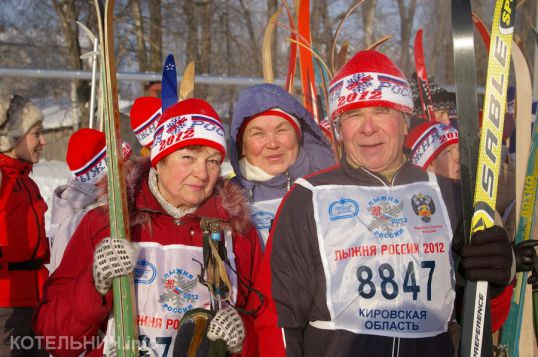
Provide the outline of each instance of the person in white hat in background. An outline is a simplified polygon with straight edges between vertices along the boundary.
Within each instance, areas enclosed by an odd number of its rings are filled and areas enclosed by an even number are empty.
[[[155,133],[150,158],[139,158],[126,175],[129,208],[131,243],[119,237],[110,237],[109,221],[107,206],[99,206],[84,216],[66,249],[60,265],[45,285],[45,295],[36,313],[34,324],[36,332],[52,341],[71,335],[78,343],[78,347],[56,344],[52,353],[77,355],[85,351],[86,356],[109,355],[114,349],[114,320],[108,317],[112,310],[112,278],[134,273],[136,310],[138,314],[136,320],[141,338],[141,351],[161,356],[173,348],[183,353],[196,354],[180,325],[196,319],[182,320],[185,314],[200,314],[200,309],[216,311],[209,324],[207,334],[197,335],[202,339],[201,348],[215,340],[231,353],[253,356],[256,352],[256,341],[250,317],[236,309],[246,306],[253,295],[250,286],[258,269],[261,251],[256,230],[250,223],[248,206],[240,189],[233,183],[220,179],[220,166],[226,154],[224,128],[218,115],[208,102],[192,98],[173,104],[162,115]],[[206,273],[206,256],[212,256],[222,269],[211,269],[211,276]],[[217,273],[225,284],[219,287],[220,295],[209,279]],[[104,347],[86,341],[96,341],[100,333],[106,335]],[[225,256],[216,257],[216,250]],[[213,295],[204,283],[212,287]],[[215,244],[219,249],[213,250]]]
[[[106,138],[103,132],[88,128],[82,128],[71,135],[68,144],[66,156],[66,162],[73,175],[66,184],[56,187],[53,194],[51,214],[50,245],[51,257],[48,267],[50,274],[59,266],[65,250],[75,230],[86,213],[98,205],[107,204],[106,200],[99,200],[100,192],[99,187],[103,190],[108,183],[102,180],[106,175],[107,171],[106,156]],[[122,144],[123,159],[127,160],[133,151],[127,142]]]
[[[512,250],[504,229],[495,226],[475,234],[472,245],[453,250],[452,245],[457,239],[456,228],[462,219],[460,186],[453,180],[427,173],[410,163],[403,152],[404,141],[413,104],[409,84],[400,69],[386,56],[376,51],[360,51],[344,65],[331,82],[329,93],[329,110],[342,151],[339,166],[299,179],[283,201],[273,227],[271,265],[272,295],[276,305],[278,326],[284,330],[286,356],[352,356],[360,354],[370,356],[452,356],[456,347],[448,334],[449,326],[455,323],[456,270],[460,271],[466,279],[489,281],[492,295],[502,294],[513,278]],[[461,264],[455,267],[456,254],[461,256]],[[508,311],[511,294],[504,298]]]
[[[49,248],[46,237],[44,217],[47,207],[37,185],[29,176],[32,170],[33,165],[39,162],[42,151],[46,143],[43,134],[43,116],[39,109],[26,98],[18,95],[0,97],[0,356],[19,356],[25,353],[34,353],[34,355],[46,355],[46,352],[23,350],[22,346],[12,344],[13,340],[32,335],[31,324],[32,316],[41,296],[43,284],[49,275],[44,265],[49,260]]]
[[[151,154],[151,148],[155,131],[162,113],[162,103],[161,99],[154,97],[149,97],[145,96],[143,97],[136,98],[130,111],[130,121],[131,127],[137,139],[142,147],[141,150],[140,155],[144,157],[149,157]]]

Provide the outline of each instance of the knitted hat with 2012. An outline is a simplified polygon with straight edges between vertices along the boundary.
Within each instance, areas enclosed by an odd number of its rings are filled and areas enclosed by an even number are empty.
[[[151,147],[155,131],[162,113],[162,104],[161,99],[154,97],[138,97],[134,102],[130,112],[130,122],[132,129],[141,145],[144,146]]]
[[[159,161],[168,155],[184,147],[196,145],[208,146],[218,150],[221,154],[221,160],[224,160],[226,153],[225,131],[221,121],[217,113],[210,104],[203,100],[195,98],[190,98],[174,104],[164,111],[160,119],[157,129],[154,134],[154,138],[151,150],[151,163],[154,168]]]
[[[329,109],[331,120],[335,120],[343,113],[355,109],[378,106],[391,108],[401,112],[410,114],[413,110],[412,94],[406,77],[396,65],[385,55],[373,50],[367,50],[359,52],[344,65],[331,81],[329,92]]]
[[[450,145],[459,143],[458,131],[454,127],[440,123],[427,121],[411,129],[405,140],[404,146],[412,151],[411,162],[425,170],[438,155],[443,150]]]
[[[40,110],[28,100],[28,99],[18,95],[0,97],[0,152],[5,152],[10,150],[23,136],[29,132],[31,128],[39,122],[43,122],[43,116]]]
[[[83,128],[73,134],[69,139],[66,157],[67,164],[70,170],[78,181],[95,184],[102,178],[107,171],[106,156],[106,139],[104,133],[95,129]],[[130,145],[124,142],[122,145],[122,155],[125,161],[129,157],[132,152]]]

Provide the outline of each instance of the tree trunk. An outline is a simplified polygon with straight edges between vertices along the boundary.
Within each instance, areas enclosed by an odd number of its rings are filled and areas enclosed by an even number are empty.
[[[251,50],[252,48],[251,54],[254,58],[255,66],[255,73],[260,76],[262,76],[261,55],[260,49],[258,45],[258,41],[256,38],[254,25],[252,20],[252,16],[250,11],[248,7],[244,2],[244,0],[238,0],[242,10],[243,16],[246,22],[246,29],[250,40],[251,46]]]
[[[183,1],[182,4],[183,8],[183,12],[187,21],[187,37],[185,53],[185,62],[188,63],[193,60],[198,60],[198,52],[197,29],[197,22],[195,10],[194,1]]]
[[[374,37],[374,32],[373,23],[375,16],[377,0],[368,0],[363,3],[361,7],[362,11],[362,15],[363,25],[365,33],[363,48],[366,48],[372,44],[376,40]]]
[[[273,64],[274,77],[278,79],[279,73],[278,49],[277,44],[278,26],[276,26],[272,41],[271,49]],[[267,0],[267,23],[275,12],[277,11],[278,0]]]
[[[201,37],[200,44],[197,60],[196,59],[197,66],[200,70],[200,73],[209,74],[211,73],[211,43],[212,1],[208,0],[197,4],[199,6],[200,10]],[[209,93],[207,86],[199,86],[200,90],[197,91],[201,98],[207,98]]]
[[[149,11],[150,15],[149,22],[149,61],[148,68],[150,71],[159,72],[162,70],[163,53],[162,52],[162,28],[161,5],[161,0],[150,0],[149,3]]]
[[[435,32],[426,36],[434,41],[431,44],[429,54],[427,59],[429,63],[428,70],[428,75],[435,75],[437,83],[441,83],[441,77],[446,78],[446,73],[443,73],[448,66],[446,62],[446,56],[438,56],[436,55],[441,47],[445,49],[450,48],[448,32],[448,16],[445,15],[450,13],[450,2],[443,0],[437,0],[433,16],[437,20],[432,28]],[[427,31],[428,27],[424,30]]]
[[[404,0],[397,0],[400,16],[401,42],[400,63],[400,67],[404,72],[410,72],[412,67],[410,61],[409,49],[412,29],[416,6],[416,0],[410,0],[407,10],[405,5]]]
[[[82,60],[80,59],[81,53],[80,45],[78,39],[78,27],[76,24],[77,15],[74,1],[64,1],[52,0],[52,6],[58,16],[60,27],[64,36],[67,49],[66,57],[69,67],[74,70],[83,70]],[[71,101],[71,111],[76,123],[75,129],[88,126],[88,110],[87,106],[89,99],[89,86],[87,81],[77,80],[73,80],[71,83],[70,97]]]
[[[140,72],[144,72],[148,71],[146,47],[146,38],[144,34],[144,30],[142,14],[139,0],[131,0],[131,10],[133,19],[134,27],[136,42],[136,57],[138,61],[139,67]]]

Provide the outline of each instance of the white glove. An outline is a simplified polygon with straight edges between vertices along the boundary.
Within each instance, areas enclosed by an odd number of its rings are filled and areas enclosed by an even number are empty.
[[[218,311],[210,322],[207,334],[207,336],[210,340],[214,341],[221,339],[226,342],[228,351],[233,354],[239,354],[242,350],[243,341],[245,337],[245,331],[243,323],[239,314],[233,307],[227,307],[229,308],[222,309]]]
[[[124,239],[114,238],[104,238],[97,246],[94,253],[93,272],[94,284],[97,290],[101,295],[105,295],[110,290],[112,283],[112,278],[127,275],[131,273],[135,267],[138,253],[138,249],[130,242]]]

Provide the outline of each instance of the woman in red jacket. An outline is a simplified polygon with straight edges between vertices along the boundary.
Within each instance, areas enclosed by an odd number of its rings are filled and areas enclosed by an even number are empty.
[[[249,222],[248,210],[241,191],[235,186],[219,178],[221,163],[225,156],[225,140],[223,127],[217,114],[209,104],[199,99],[188,99],[172,106],[163,113],[154,137],[150,160],[139,159],[129,171],[128,189],[132,243],[110,236],[107,211],[101,207],[88,212],[76,230],[66,250],[61,264],[45,285],[43,300],[38,309],[34,324],[35,330],[46,338],[51,354],[59,356],[76,356],[85,351],[87,356],[106,354],[114,349],[111,284],[113,277],[134,272],[135,289],[140,348],[160,356],[170,355],[184,314],[196,308],[218,310],[209,325],[209,339],[223,339],[229,352],[249,356],[256,354],[256,342],[248,316],[239,313],[237,308],[246,306],[251,295],[249,289],[260,259],[259,241],[255,229]],[[231,282],[224,295],[210,294],[204,283],[208,278],[201,268],[210,244],[204,238],[204,230],[211,230],[211,237],[219,242],[227,275]],[[180,344],[184,336],[181,330],[175,353],[187,351],[189,347]],[[104,347],[96,344],[100,333],[105,334]],[[231,321],[233,326],[225,329],[219,328]],[[61,338],[68,342],[61,345]]]
[[[42,134],[42,115],[38,108],[21,96],[15,95],[0,98],[0,340],[0,355],[4,356],[17,355],[16,350],[21,350],[20,339],[31,335],[31,318],[40,297],[43,284],[49,274],[43,264],[48,261],[49,253],[45,232],[44,217],[47,206],[36,184],[29,176],[33,165],[39,161],[41,152],[45,144],[45,140]],[[24,349],[32,349],[34,344],[26,344]]]

